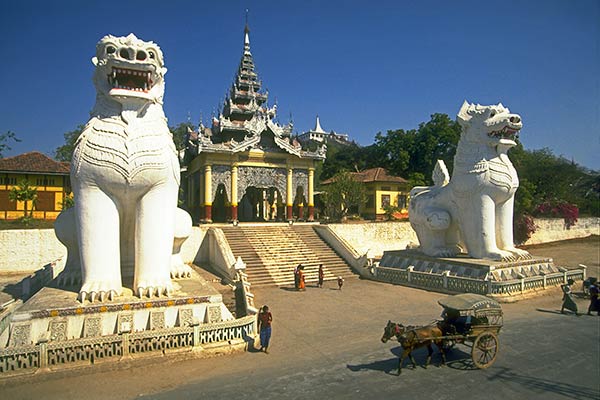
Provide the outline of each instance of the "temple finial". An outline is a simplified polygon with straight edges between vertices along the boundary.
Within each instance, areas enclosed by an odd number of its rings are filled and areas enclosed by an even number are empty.
[[[245,46],[249,46],[249,31],[250,31],[248,23],[248,9],[246,9],[245,24],[244,33],[245,37],[244,40],[244,44]]]

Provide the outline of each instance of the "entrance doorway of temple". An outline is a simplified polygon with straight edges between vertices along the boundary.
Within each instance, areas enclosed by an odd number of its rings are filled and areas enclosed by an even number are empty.
[[[306,199],[304,193],[304,188],[301,186],[297,186],[296,193],[294,199],[292,211],[293,215],[299,220],[304,220],[304,214],[305,212],[304,205],[306,205]]]
[[[212,207],[212,218],[214,222],[226,222],[230,217],[228,216],[230,209],[229,205],[230,205],[225,187],[222,183],[218,185]]]
[[[265,188],[250,186],[246,190],[238,206],[238,219],[242,222],[256,222],[281,221],[285,219],[285,205],[280,194],[279,190],[273,187]]]

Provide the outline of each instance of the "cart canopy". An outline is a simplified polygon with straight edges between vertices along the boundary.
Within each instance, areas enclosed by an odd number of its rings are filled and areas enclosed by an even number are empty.
[[[461,315],[472,315],[474,314],[483,315],[488,312],[493,313],[501,313],[501,305],[495,300],[482,295],[468,293],[460,294],[448,296],[441,299],[437,302],[446,309],[459,311]]]

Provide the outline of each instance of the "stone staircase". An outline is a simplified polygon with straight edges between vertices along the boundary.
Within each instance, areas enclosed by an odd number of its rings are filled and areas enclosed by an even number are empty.
[[[318,235],[311,225],[295,225],[291,226],[282,224],[280,225],[246,225],[221,227],[235,257],[241,257],[247,267],[248,280],[254,287],[276,285],[281,286],[294,284],[293,269],[300,263],[304,264],[305,279],[306,283],[316,283],[318,279],[318,266],[322,263],[324,267],[325,280],[335,280],[339,275],[345,279],[357,276],[351,270],[347,263],[325,242]]]

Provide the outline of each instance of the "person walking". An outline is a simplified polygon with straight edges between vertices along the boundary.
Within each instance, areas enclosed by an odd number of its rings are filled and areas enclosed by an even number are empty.
[[[321,264],[319,265],[318,276],[318,287],[321,288],[323,287],[324,275],[323,264]]]
[[[563,293],[563,301],[561,309],[561,313],[565,314],[564,310],[565,308],[573,312],[579,317],[577,305],[573,298],[571,286],[575,283],[573,279],[568,279],[567,284],[561,286]]]
[[[587,315],[592,315],[591,311],[596,311],[598,316],[600,316],[600,305],[599,294],[600,290],[598,286],[597,278],[590,278],[590,284],[589,288],[590,298],[590,303],[587,311]]]
[[[264,351],[268,355],[268,348],[270,343],[271,333],[271,326],[273,318],[268,306],[264,305],[258,315],[258,326],[260,334],[260,338],[261,346],[260,351]]]
[[[294,268],[294,281],[295,289],[298,290],[299,290],[300,282],[300,269],[303,267],[302,264],[300,264]]]
[[[344,280],[342,276],[338,276],[337,281],[338,285],[338,289],[341,291],[342,289],[342,285],[343,287]]]
[[[304,266],[300,266],[298,269],[298,290],[303,291],[305,290],[305,283]]]

